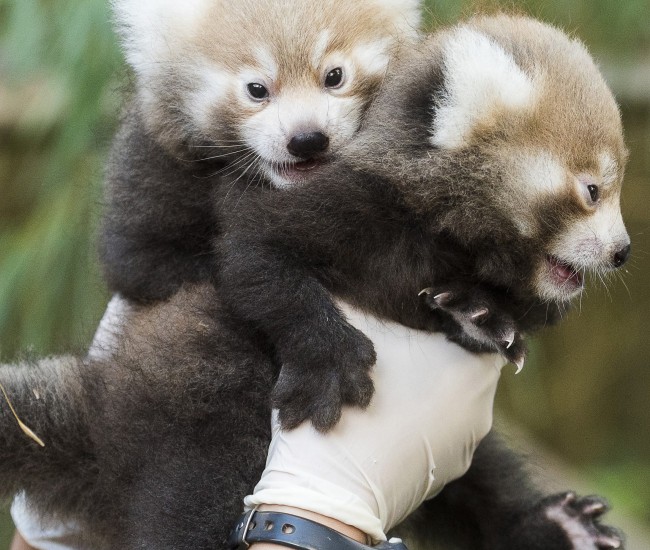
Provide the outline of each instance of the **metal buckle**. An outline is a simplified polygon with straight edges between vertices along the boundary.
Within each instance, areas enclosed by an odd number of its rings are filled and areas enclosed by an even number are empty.
[[[257,505],[247,513],[247,518],[245,519],[245,523],[243,526],[242,536],[241,539],[241,543],[245,545],[246,548],[250,548],[250,545],[246,539],[250,525],[255,514],[257,509]]]

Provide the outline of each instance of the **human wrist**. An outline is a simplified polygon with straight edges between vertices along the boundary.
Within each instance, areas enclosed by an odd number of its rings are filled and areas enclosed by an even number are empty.
[[[16,531],[11,545],[9,550],[36,550],[26,542],[18,531]]]
[[[358,542],[367,544],[369,538],[364,532],[357,528],[327,516],[299,508],[281,505],[262,505],[257,508],[258,511],[273,511],[285,513],[308,519],[326,526]],[[277,550],[280,546],[275,544],[265,543],[255,543],[250,546],[250,550]]]

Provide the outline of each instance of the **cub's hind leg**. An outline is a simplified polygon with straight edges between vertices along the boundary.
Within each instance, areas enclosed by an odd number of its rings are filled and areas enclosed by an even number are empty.
[[[603,500],[597,497],[578,498],[573,493],[545,496],[533,485],[519,458],[505,447],[494,434],[490,434],[479,445],[469,470],[464,476],[447,485],[439,495],[427,502],[402,526],[396,530],[399,536],[401,528],[408,540],[421,542],[421,548],[450,548],[461,550],[606,550],[623,547],[623,538],[619,531],[600,522],[600,518],[607,508]]]

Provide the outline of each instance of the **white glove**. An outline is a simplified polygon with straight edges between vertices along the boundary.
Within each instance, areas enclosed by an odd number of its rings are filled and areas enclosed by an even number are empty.
[[[332,431],[324,435],[318,432],[307,422],[288,432],[280,430],[275,413],[272,422],[273,436],[264,473],[253,494],[244,499],[247,509],[262,505],[285,505],[318,513],[356,527],[377,541],[386,539],[385,532],[400,522],[424,501],[436,495],[445,484],[463,475],[469,467],[475,448],[491,428],[493,400],[504,359],[495,354],[473,354],[446,340],[444,335],[414,330],[397,324],[380,320],[340,303],[349,321],[373,341],[377,355],[377,363],[373,373],[376,392],[368,409],[346,408],[339,423]]]

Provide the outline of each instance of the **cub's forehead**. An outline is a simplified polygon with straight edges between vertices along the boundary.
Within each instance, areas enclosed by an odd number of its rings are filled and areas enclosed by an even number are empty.
[[[353,2],[297,0],[282,2],[265,0],[245,1],[238,5],[231,1],[228,7],[215,6],[197,34],[196,40],[202,54],[218,63],[229,64],[232,71],[242,63],[269,73],[291,77],[293,73],[301,74],[309,67],[319,70],[330,61],[331,55],[357,59],[366,74],[385,70],[392,47],[407,29],[413,34],[413,29],[406,25],[408,8],[402,7],[402,12],[395,12],[389,0],[361,0]]]
[[[306,74],[312,73],[320,78],[322,72],[352,63],[366,76],[380,76],[384,74],[388,65],[394,44],[393,38],[385,35],[369,35],[342,45],[341,37],[329,29],[325,28],[304,39],[289,52],[282,54],[285,47],[283,43],[259,39],[246,51],[242,51],[238,57],[247,68],[249,73],[261,75],[273,81],[279,80],[285,83],[304,78]]]
[[[365,60],[371,66],[378,63],[374,54],[384,55],[385,38],[416,38],[420,20],[420,0],[326,0],[319,2],[308,0],[295,0],[284,2],[273,0],[128,0],[112,0],[111,4],[128,62],[139,73],[148,73],[147,64],[170,62],[189,56],[202,55],[215,60],[233,64],[245,57],[247,63],[261,62],[265,67],[269,57],[282,58],[301,57],[301,62],[313,60],[326,54],[328,50],[337,49],[349,52],[355,47],[358,53],[367,52]]]

